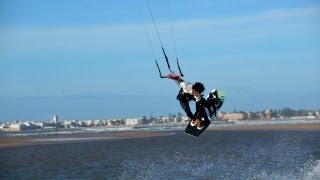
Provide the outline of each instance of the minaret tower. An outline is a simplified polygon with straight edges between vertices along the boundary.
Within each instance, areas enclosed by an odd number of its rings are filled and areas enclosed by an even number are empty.
[[[56,124],[58,123],[58,116],[55,114],[52,119],[51,122],[51,123]]]

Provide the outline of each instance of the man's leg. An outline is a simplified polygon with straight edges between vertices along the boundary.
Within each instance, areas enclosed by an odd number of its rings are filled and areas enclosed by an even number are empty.
[[[194,116],[192,112],[191,111],[189,104],[189,101],[187,99],[181,98],[179,101],[182,108],[186,113],[188,117],[192,119],[193,120],[194,120]]]
[[[186,112],[187,116],[193,120],[194,120],[194,117],[189,105],[189,101],[188,96],[187,94],[184,94],[182,89],[180,89],[178,94],[177,96],[177,100],[179,100],[181,106],[184,111]]]

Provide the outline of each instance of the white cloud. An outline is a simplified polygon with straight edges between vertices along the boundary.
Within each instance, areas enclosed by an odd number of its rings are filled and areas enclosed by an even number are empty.
[[[295,18],[311,16],[319,16],[320,14],[320,6],[314,6],[312,7],[305,8],[285,9],[276,9],[263,12],[260,13],[247,16],[243,16],[230,18],[211,19],[197,19],[182,21],[175,23],[175,27],[183,29],[187,28],[200,27],[204,27],[213,26],[215,27],[232,25],[239,24],[252,23],[264,21],[274,21],[293,19]]]
[[[141,22],[140,24],[130,24],[110,26],[78,27],[56,27],[50,28],[36,27],[13,29],[3,28],[0,33],[1,38],[0,49],[9,50],[28,50],[50,49],[54,48],[61,49],[85,49],[96,48],[100,49],[138,46],[146,41],[144,26]],[[312,6],[314,7],[290,9],[275,9],[252,15],[228,18],[191,19],[174,22],[174,27],[177,37],[183,38],[187,37],[191,39],[203,39],[202,36],[212,36],[214,31],[219,31],[223,34],[219,37],[228,39],[228,31],[238,32],[237,36],[242,36],[238,33],[245,32],[248,33],[248,23],[252,27],[251,31],[259,32],[259,27],[255,23],[268,23],[283,22],[281,26],[285,26],[286,21],[313,16],[320,17],[320,6]],[[163,39],[171,38],[170,22],[158,22],[158,28]],[[152,23],[146,24],[151,37],[154,41],[158,41]],[[277,27],[268,27],[269,31]],[[232,25],[232,29],[225,28]]]
[[[275,9],[245,16],[226,18],[193,19],[193,20],[182,21],[175,23],[176,32],[182,32],[181,39],[184,37],[188,37],[191,42],[197,42],[201,43],[208,42],[225,43],[243,40],[267,38],[283,38],[304,35],[319,36],[318,30],[320,30],[320,6],[312,6],[314,7],[289,9]]]
[[[123,42],[123,39],[129,39],[130,35],[140,31],[138,26],[133,25],[129,26],[112,26],[90,27],[79,27],[73,28],[67,27],[41,28],[29,28],[9,30],[5,31],[0,34],[4,35],[2,43],[0,45],[3,48],[19,48],[41,48],[39,49],[48,48],[74,48],[95,46],[100,45],[104,46],[113,45]]]

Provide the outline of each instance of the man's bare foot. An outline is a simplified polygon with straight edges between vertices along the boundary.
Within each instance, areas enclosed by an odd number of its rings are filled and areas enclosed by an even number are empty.
[[[194,122],[197,127],[198,127],[202,125],[202,121],[200,119],[196,119],[195,122]]]

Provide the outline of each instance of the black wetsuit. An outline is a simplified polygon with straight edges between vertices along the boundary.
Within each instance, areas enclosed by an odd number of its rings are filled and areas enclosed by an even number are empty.
[[[196,101],[194,96],[188,93],[184,93],[182,89],[183,88],[181,88],[178,95],[177,96],[177,101],[178,99],[182,108],[186,113],[189,118],[193,120],[200,119],[202,120],[204,117],[204,120],[209,120],[206,112],[205,109],[205,108],[209,106],[207,102],[202,96],[200,101],[196,102],[196,109],[195,113],[192,113],[192,112],[189,105],[189,101]]]

